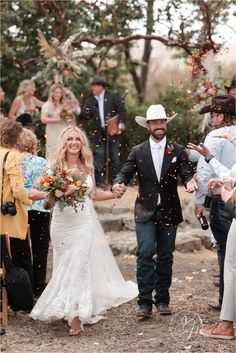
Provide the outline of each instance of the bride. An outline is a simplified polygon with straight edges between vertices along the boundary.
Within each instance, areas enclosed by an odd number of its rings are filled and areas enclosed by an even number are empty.
[[[71,336],[78,335],[83,329],[83,324],[91,324],[100,320],[107,309],[114,307],[133,299],[138,295],[137,285],[130,281],[125,281],[118,267],[115,259],[105,239],[104,233],[93,206],[92,200],[100,201],[114,198],[120,196],[108,191],[96,189],[94,181],[94,169],[92,153],[89,147],[88,139],[83,131],[77,127],[70,126],[64,129],[60,136],[57,157],[55,164],[58,168],[75,169],[86,176],[87,192],[83,208],[79,208],[77,214],[72,206],[65,207],[62,213],[57,202],[53,210],[51,226],[51,239],[53,250],[53,268],[52,277],[30,314],[33,319],[48,321],[60,319],[67,319],[70,327],[69,333]]]

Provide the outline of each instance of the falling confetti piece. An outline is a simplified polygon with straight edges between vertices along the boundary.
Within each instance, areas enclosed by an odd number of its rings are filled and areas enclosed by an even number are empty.
[[[190,345],[183,347],[188,350],[190,350],[192,346]]]

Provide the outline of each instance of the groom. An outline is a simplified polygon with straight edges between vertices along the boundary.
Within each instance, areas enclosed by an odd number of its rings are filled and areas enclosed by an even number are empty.
[[[177,227],[179,223],[183,221],[180,203],[177,191],[177,181],[179,175],[188,192],[192,192],[196,189],[196,184],[192,176],[187,157],[184,147],[178,144],[170,142],[166,137],[167,125],[174,117],[167,117],[164,109],[162,105],[151,105],[148,109],[145,117],[137,116],[135,119],[137,123],[148,130],[150,135],[149,139],[142,143],[132,148],[127,160],[116,178],[113,185],[113,192],[122,195],[126,186],[131,180],[134,174],[137,173],[139,182],[139,192],[135,204],[135,213],[136,233],[138,246],[137,251],[137,279],[139,291],[138,301],[139,309],[136,316],[143,317],[151,317],[152,313],[152,304],[154,303],[160,314],[165,315],[172,314],[169,305],[170,298],[169,289],[171,285],[173,257]]]

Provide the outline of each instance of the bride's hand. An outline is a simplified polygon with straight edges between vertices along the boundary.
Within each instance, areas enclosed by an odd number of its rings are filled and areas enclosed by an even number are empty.
[[[65,193],[66,197],[67,196],[71,194],[78,189],[77,188],[76,186],[71,184],[70,186],[69,184]]]

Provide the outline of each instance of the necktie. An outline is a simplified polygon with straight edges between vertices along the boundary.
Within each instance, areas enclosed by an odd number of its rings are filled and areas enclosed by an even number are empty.
[[[160,181],[161,171],[162,164],[161,157],[161,146],[158,144],[155,145],[154,154],[154,165],[156,173],[158,180],[159,181]]]

